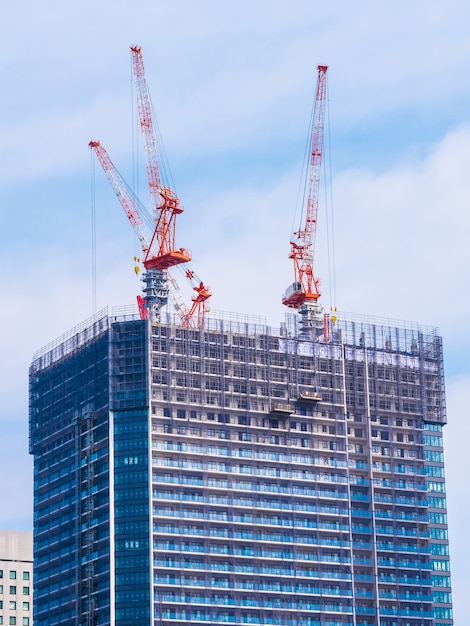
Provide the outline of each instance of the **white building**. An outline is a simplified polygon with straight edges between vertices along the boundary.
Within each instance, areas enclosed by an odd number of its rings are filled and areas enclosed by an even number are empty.
[[[33,624],[33,609],[32,605],[33,593],[33,532],[19,531],[10,531],[0,530],[0,625],[8,625],[29,626]]]

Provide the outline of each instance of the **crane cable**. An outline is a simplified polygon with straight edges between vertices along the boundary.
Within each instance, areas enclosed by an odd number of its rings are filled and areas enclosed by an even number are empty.
[[[308,175],[311,156],[311,150],[315,102],[314,100],[311,110],[309,125],[306,137],[301,173],[299,180],[296,203],[292,221],[291,232],[293,233],[302,230],[303,226],[304,212],[305,211],[308,185]],[[297,214],[299,217],[298,225],[296,228]]]
[[[334,220],[333,185],[332,176],[332,163],[330,109],[329,92],[327,92],[327,134],[328,156],[328,172],[328,178],[325,185],[326,207],[327,243],[327,252],[328,268],[329,288],[330,310],[336,311],[337,298],[336,287],[336,272]],[[325,178],[327,173],[325,170]]]
[[[90,174],[91,178],[91,230],[91,262],[92,284],[92,310],[93,316],[96,312],[96,193],[95,170],[95,160],[93,151],[90,150],[90,157],[91,159],[90,164],[91,170]]]

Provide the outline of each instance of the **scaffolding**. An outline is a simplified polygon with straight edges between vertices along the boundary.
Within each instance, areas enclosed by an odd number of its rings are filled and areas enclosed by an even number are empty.
[[[32,450],[38,453],[45,427],[40,417],[53,386],[48,383],[50,373],[90,349],[94,341],[104,341],[108,358],[108,408],[117,439],[110,438],[110,464],[128,463],[115,474],[130,482],[129,487],[115,483],[111,496],[120,512],[120,529],[113,538],[118,559],[132,558],[138,565],[140,580],[117,584],[116,599],[131,585],[135,607],[146,604],[145,571],[149,572],[149,603],[160,624],[251,623],[308,626],[330,623],[345,626],[390,625],[402,614],[412,626],[433,625],[430,528],[445,528],[443,520],[431,512],[441,506],[429,491],[428,473],[438,477],[432,488],[444,484],[438,434],[446,421],[443,375],[442,343],[436,329],[413,324],[338,313],[328,330],[314,338],[304,338],[295,315],[288,315],[279,328],[271,328],[264,319],[222,313],[208,319],[204,328],[184,328],[175,314],[168,310],[159,324],[140,319],[136,307],[102,312],[36,354],[31,368]],[[133,494],[133,527],[142,529],[138,547],[127,534],[125,506],[119,503],[123,493]],[[80,513],[83,525],[83,557],[88,562],[95,538],[86,534],[90,528],[86,507]],[[78,476],[87,493],[95,490],[95,467],[85,462]],[[82,417],[79,453],[82,464],[92,444]],[[141,432],[132,438],[126,434],[131,426]],[[94,594],[88,587],[79,592],[83,598]],[[151,561],[144,564],[142,549]],[[131,451],[129,441],[141,447]],[[124,556],[131,545],[133,557]]]

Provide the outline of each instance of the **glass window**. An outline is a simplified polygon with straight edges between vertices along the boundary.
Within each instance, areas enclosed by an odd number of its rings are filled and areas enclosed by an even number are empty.
[[[29,582],[30,578],[30,573],[29,571],[25,571],[24,573],[23,571],[23,580],[28,580]]]
[[[446,529],[436,528],[430,528],[429,530],[429,534],[430,538],[447,540],[448,538],[448,532]]]
[[[3,600],[0,600],[0,609],[3,609]]]
[[[442,555],[446,556],[449,554],[448,547],[446,544],[437,544],[431,543],[429,546],[430,552],[431,554],[436,555]]]
[[[29,601],[25,601],[27,602],[23,602],[23,610],[28,611],[29,611],[30,607],[30,605]]]
[[[450,604],[451,602],[451,596],[450,592],[446,592],[438,591],[433,593],[433,601],[439,603],[445,603]]]
[[[9,591],[10,595],[16,595],[16,586],[14,586],[10,585]]]
[[[29,617],[23,617],[22,622],[23,626],[29,626],[30,622]]]
[[[0,578],[3,578],[3,570],[0,570]]]
[[[10,580],[11,579],[16,580],[17,576],[17,575],[16,571],[12,570],[9,573]]]
[[[0,585],[0,594],[3,594],[3,585]]]
[[[431,523],[438,524],[447,524],[447,515],[444,513],[433,512],[429,512],[429,520]]]
[[[9,605],[10,610],[16,610],[16,601],[11,601],[10,600]]]
[[[435,607],[433,611],[434,612],[434,616],[435,618],[444,619],[452,619],[452,610],[449,608],[439,607]]]
[[[432,492],[436,492],[445,493],[445,486],[444,482],[432,481],[428,481],[427,484],[427,491]]]
[[[16,625],[16,617],[11,616],[9,619],[9,624],[12,625]]]
[[[30,589],[29,586],[24,586],[23,589],[23,595],[29,595],[30,591],[28,590]]]

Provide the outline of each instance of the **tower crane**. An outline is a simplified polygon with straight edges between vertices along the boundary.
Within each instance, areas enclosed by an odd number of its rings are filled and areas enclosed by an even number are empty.
[[[318,301],[321,294],[320,289],[320,282],[314,271],[314,248],[317,222],[319,195],[321,167],[324,141],[324,126],[326,106],[327,88],[326,74],[328,67],[320,64],[317,68],[318,76],[313,117],[313,124],[309,167],[308,174],[308,191],[305,209],[305,219],[303,225],[298,231],[294,232],[291,242],[291,250],[289,256],[294,262],[294,281],[285,293],[281,302],[289,308],[297,309],[302,316],[302,331],[308,335],[312,328],[319,328],[322,323],[321,319],[322,307]]]
[[[150,96],[145,76],[141,46],[131,46],[139,117],[142,134],[154,226],[152,234],[147,230],[133,197],[103,146],[97,141],[91,141],[88,146],[94,150],[100,163],[141,243],[143,254],[142,262],[146,271],[143,276],[144,288],[144,297],[138,297],[139,309],[142,317],[147,317],[150,311],[152,321],[159,321],[162,307],[167,304],[170,291],[168,269],[177,265],[186,264],[191,260],[190,251],[184,248],[176,249],[176,216],[182,213],[183,209],[176,194],[170,187],[162,185],[157,152],[157,147],[151,111]],[[192,306],[188,309],[182,305],[177,308],[184,325],[192,325],[192,319],[196,312],[198,325],[203,325],[208,299],[211,295],[211,290],[200,281],[193,289],[197,293],[192,299]],[[195,273],[188,268],[185,275],[193,284]],[[176,286],[175,279],[171,279],[170,284]]]
[[[143,253],[143,258],[142,262],[146,271],[143,278],[145,285],[143,289],[145,295],[137,297],[141,318],[147,318],[151,310],[153,320],[158,321],[160,309],[168,302],[169,292],[168,281],[172,285],[175,296],[176,309],[181,318],[183,325],[192,325],[193,317],[197,312],[197,324],[199,328],[204,322],[204,315],[207,309],[206,302],[211,295],[210,289],[203,284],[192,269],[187,268],[185,274],[193,285],[193,289],[197,294],[192,300],[192,306],[188,309],[182,301],[178,300],[179,288],[174,278],[167,276],[167,269],[172,266],[178,264],[178,258],[185,258],[188,262],[191,258],[189,251],[182,248],[161,254],[161,250],[156,233],[158,224],[152,234],[148,230],[131,192],[109,156],[106,150],[99,141],[90,141],[89,146],[95,153],[103,169],[140,242]]]

